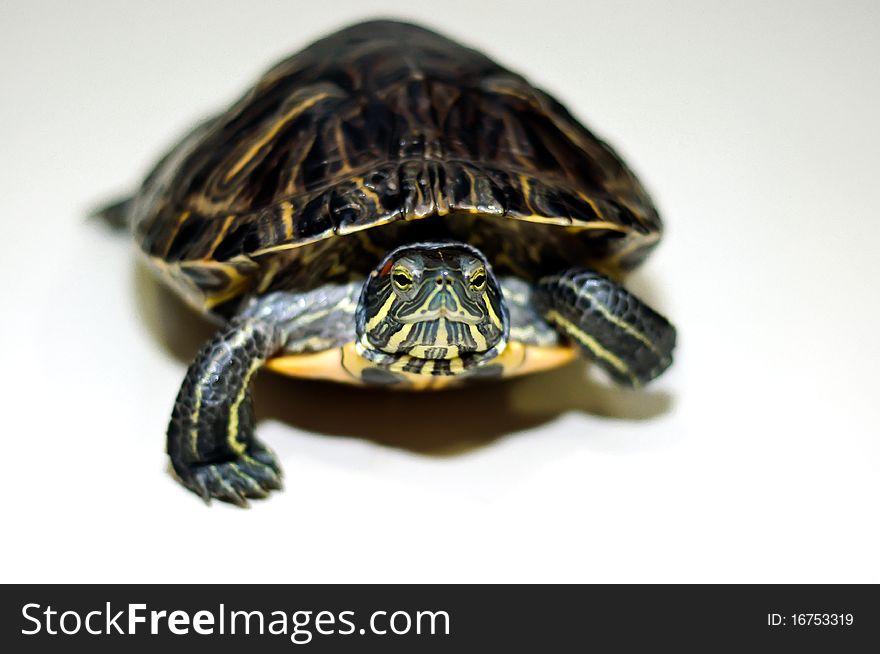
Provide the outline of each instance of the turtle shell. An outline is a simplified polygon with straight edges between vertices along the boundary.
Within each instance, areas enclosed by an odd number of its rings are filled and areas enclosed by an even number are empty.
[[[208,311],[252,291],[314,286],[368,272],[389,248],[407,239],[443,236],[461,239],[480,247],[497,268],[529,278],[565,264],[588,264],[612,275],[638,266],[659,238],[662,223],[645,190],[615,152],[572,117],[559,102],[480,53],[419,26],[381,20],[355,25],[322,39],[270,69],[232,108],[197,127],[155,167],[132,204],[132,224],[139,246],[192,304]]]

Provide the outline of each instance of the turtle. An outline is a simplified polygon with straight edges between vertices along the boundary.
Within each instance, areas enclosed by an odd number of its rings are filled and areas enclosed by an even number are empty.
[[[261,367],[296,376],[394,389],[433,390],[456,384],[536,372],[564,364],[581,354],[621,385],[638,388],[670,366],[677,333],[668,320],[622,286],[626,275],[640,264],[661,239],[662,221],[646,190],[616,152],[579,122],[559,101],[480,52],[421,26],[381,19],[355,24],[323,38],[272,67],[231,107],[196,126],[158,162],[135,194],[110,211],[126,223],[149,266],[189,304],[215,321],[219,328],[190,364],[175,401],[167,433],[167,452],[177,479],[209,503],[212,498],[241,505],[281,487],[281,469],[273,452],[256,438],[251,384]]]

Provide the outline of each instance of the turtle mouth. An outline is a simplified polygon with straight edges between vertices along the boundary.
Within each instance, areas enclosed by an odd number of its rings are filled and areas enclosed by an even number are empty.
[[[400,322],[406,324],[411,324],[421,322],[427,322],[445,319],[451,322],[463,323],[470,325],[478,325],[485,319],[481,316],[476,316],[465,313],[461,311],[452,311],[442,305],[440,308],[433,310],[422,310],[414,314],[399,317]]]

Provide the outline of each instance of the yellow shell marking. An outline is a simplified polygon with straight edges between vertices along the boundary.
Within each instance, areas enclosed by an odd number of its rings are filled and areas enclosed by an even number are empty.
[[[224,180],[227,183],[239,173],[264,145],[273,139],[282,128],[288,123],[309,108],[325,98],[329,96],[327,92],[316,94],[297,104],[290,109],[271,126],[248,150],[232,167],[225,175]]]

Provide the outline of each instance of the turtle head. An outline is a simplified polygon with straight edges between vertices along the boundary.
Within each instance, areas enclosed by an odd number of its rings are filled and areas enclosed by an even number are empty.
[[[408,371],[435,374],[455,374],[498,355],[506,345],[509,328],[508,314],[500,288],[485,257],[475,247],[455,242],[413,244],[394,249],[371,273],[364,284],[356,316],[359,352],[367,359],[391,367],[399,361]]]

